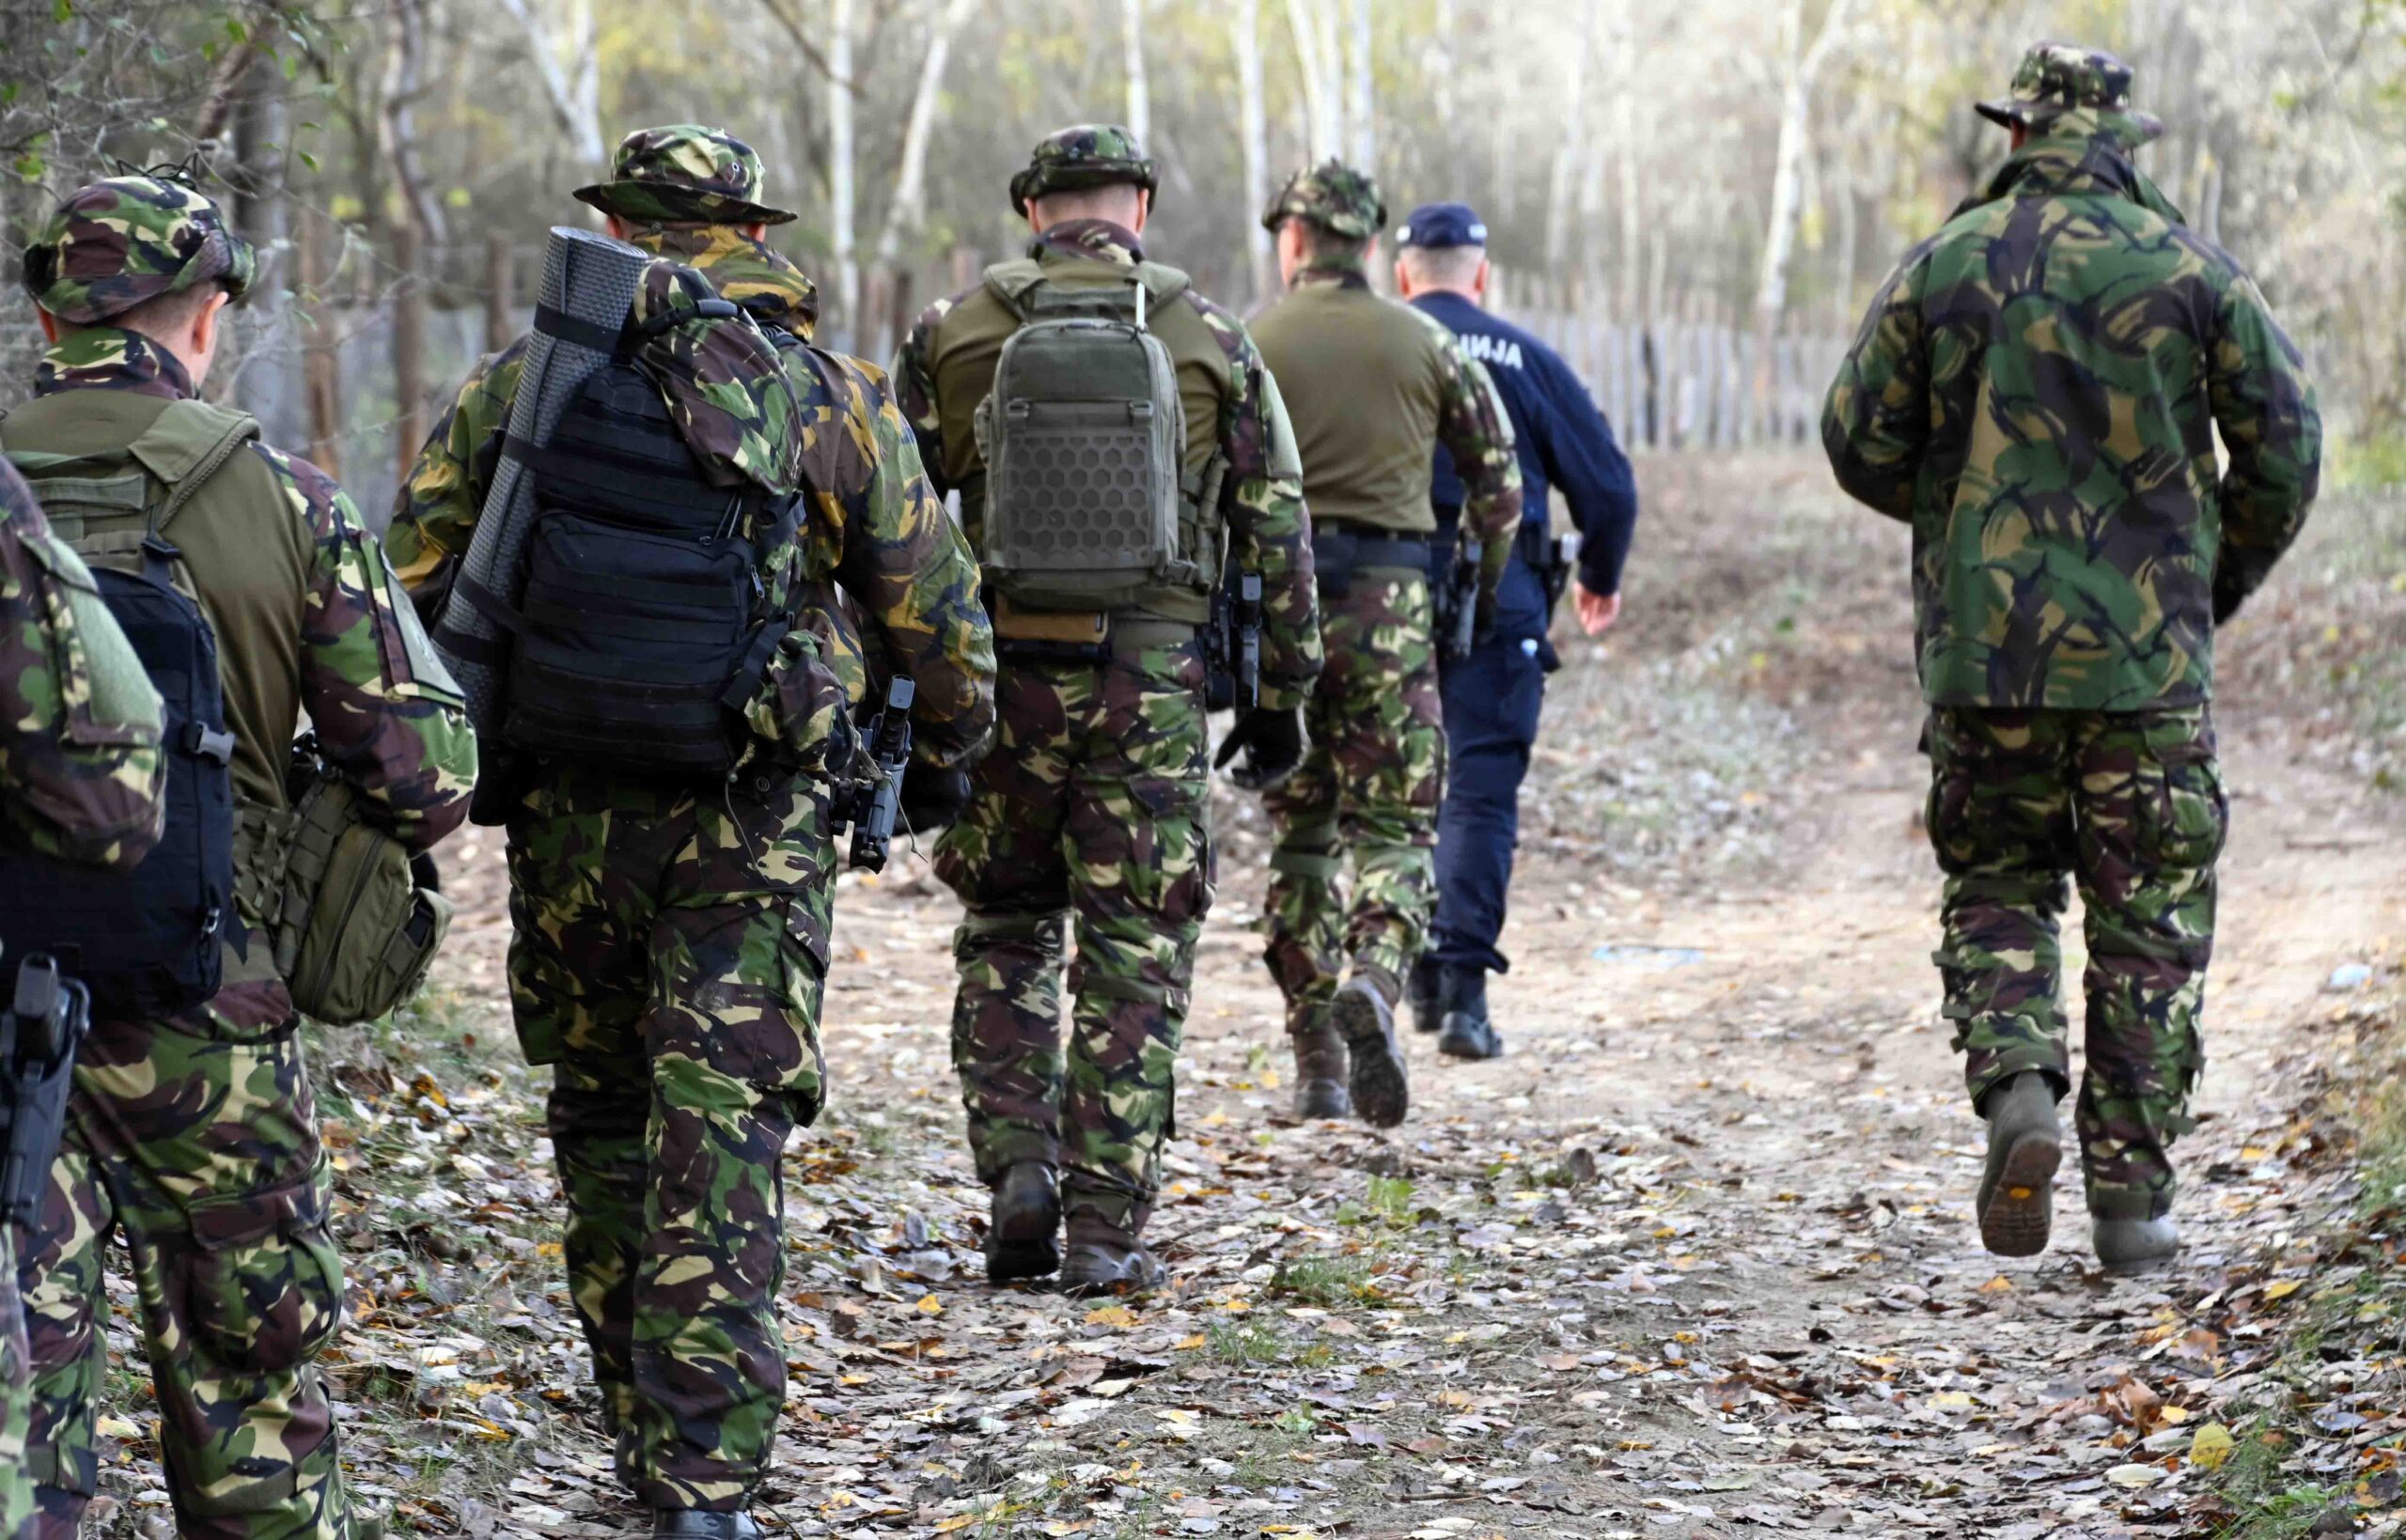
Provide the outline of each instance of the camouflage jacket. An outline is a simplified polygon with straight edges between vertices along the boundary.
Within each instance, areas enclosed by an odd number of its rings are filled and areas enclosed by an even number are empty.
[[[1302,703],[1320,671],[1322,658],[1307,517],[1291,437],[1271,377],[1242,319],[1190,288],[1180,297],[1199,318],[1211,341],[1195,344],[1200,350],[1217,345],[1227,377],[1218,401],[1217,443],[1227,466],[1220,498],[1231,552],[1243,568],[1263,577],[1259,702],[1264,708],[1284,709]],[[965,304],[1001,305],[982,285],[931,304],[921,314],[894,361],[893,373],[901,409],[916,435],[924,461],[944,490],[950,449],[973,433],[970,423],[944,421],[933,367],[938,330]],[[1128,269],[1144,259],[1136,235],[1102,220],[1077,220],[1055,226],[1031,245],[1030,255],[1041,264],[1101,263]]]
[[[81,559],[54,535],[25,482],[5,459],[0,459],[0,846],[86,864],[131,865],[157,842],[164,815],[160,702],[106,611]]]
[[[2027,145],[1934,236],[1911,252],[1876,298],[1826,399],[1822,440],[1838,481],[1853,497],[1913,527],[1919,668],[1927,700],[1939,705],[2130,710],[2193,704],[2211,696],[2212,628],[2256,587],[2298,533],[2317,487],[2320,424],[2300,356],[2233,259],[2192,231],[2091,114],[2073,112]],[[2216,427],[2231,459],[2218,476]]]
[[[1522,511],[1522,485],[1511,421],[1491,377],[1448,327],[1416,308],[1375,295],[1359,262],[1327,262],[1302,268],[1288,294],[1255,320],[1255,328],[1287,398],[1304,459],[1305,492],[1319,520],[1426,536],[1437,527],[1430,493],[1436,447],[1448,451],[1463,487],[1461,535],[1480,549],[1480,609],[1489,614],[1510,558]]]
[[[810,508],[789,548],[764,553],[764,568],[787,585],[793,608],[854,703],[866,697],[870,673],[900,672],[914,682],[915,743],[922,758],[957,763],[981,753],[992,724],[992,645],[974,560],[920,472],[916,449],[880,371],[858,361],[807,347],[786,351],[793,412],[800,421],[799,459],[786,461],[807,488]],[[526,342],[523,337],[478,364],[433,430],[400,490],[387,541],[403,579],[413,589],[443,588],[452,564],[468,549],[515,399]],[[791,263],[730,226],[639,231],[633,243],[697,270],[720,295],[806,343],[817,316],[816,289]],[[770,678],[768,692],[805,687],[806,673],[798,669]],[[875,626],[879,646],[874,671],[865,646],[861,616]],[[753,711],[754,721],[796,708],[769,699]]]
[[[401,597],[384,552],[338,486],[314,465],[249,439],[254,464],[228,463],[184,511],[193,527],[179,537],[217,635],[228,722],[236,739],[236,790],[249,802],[280,807],[290,741],[305,711],[327,760],[376,805],[388,828],[414,848],[431,847],[464,819],[477,770],[477,747],[460,698]],[[34,401],[0,423],[0,439],[23,467],[40,459],[70,471],[81,459],[120,454],[133,437],[125,425],[156,412],[131,400],[87,401],[87,397],[148,397],[164,403],[192,397],[191,381],[177,360],[133,333],[100,326],[65,336],[38,366]],[[281,552],[242,551],[235,532],[212,527],[215,500],[245,495],[253,483],[292,521],[289,537],[303,589],[284,606],[241,580],[284,568]],[[260,661],[280,657],[292,658],[296,678]],[[212,591],[211,570],[224,574],[227,592]],[[226,547],[206,570],[204,552]]]

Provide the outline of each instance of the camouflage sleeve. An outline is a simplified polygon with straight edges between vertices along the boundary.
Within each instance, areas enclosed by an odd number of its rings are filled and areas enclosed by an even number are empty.
[[[2301,531],[2320,483],[2320,425],[2315,392],[2297,350],[2276,323],[2253,281],[2240,274],[2222,296],[2209,369],[2209,400],[2230,460],[2221,485],[2222,539],[2214,578],[2216,614],[2225,618],[2260,584]]]
[[[925,473],[939,500],[951,490],[944,482],[945,453],[941,421],[936,407],[936,392],[930,366],[933,332],[953,304],[950,300],[939,300],[924,310],[896,353],[891,371],[892,389],[898,409],[910,428]]]
[[[1461,529],[1480,545],[1479,606],[1482,617],[1491,613],[1510,556],[1521,518],[1522,484],[1510,421],[1488,371],[1471,356],[1462,341],[1431,319],[1430,323],[1444,339],[1438,437],[1452,458],[1465,491]]]
[[[1912,520],[1917,480],[1929,431],[1928,354],[1919,299],[1926,245],[1909,256],[1876,296],[1825,397],[1821,432],[1824,449],[1836,480],[1848,494],[1889,518]]]
[[[1239,318],[1215,304],[1198,303],[1197,307],[1229,359],[1232,390],[1222,405],[1219,445],[1227,464],[1221,495],[1233,553],[1241,568],[1263,578],[1259,702],[1265,709],[1291,709],[1307,696],[1323,665],[1309,521],[1303,500],[1300,457],[1276,381]]]
[[[161,702],[80,559],[52,533],[17,474],[0,460],[0,846],[83,864],[123,866],[138,862],[157,842],[164,816]]]
[[[843,497],[844,543],[837,578],[883,638],[883,651],[916,688],[913,714],[919,757],[943,766],[970,762],[984,752],[994,723],[994,650],[991,623],[980,596],[978,568],[965,540],[923,474],[919,450],[883,373],[857,363],[846,427],[873,461],[868,474]]]
[[[258,445],[313,538],[313,556],[301,637],[301,695],[326,759],[383,812],[394,833],[417,849],[435,845],[464,819],[477,771],[477,747],[460,690],[435,653],[383,547],[365,528],[348,496],[322,471],[306,461]]]
[[[398,490],[384,546],[405,584],[414,592],[445,576],[451,560],[465,554],[497,459],[499,443],[511,412],[526,344],[523,337],[477,364],[430,436]]]

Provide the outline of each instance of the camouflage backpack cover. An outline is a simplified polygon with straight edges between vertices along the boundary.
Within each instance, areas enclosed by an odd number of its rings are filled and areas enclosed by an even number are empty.
[[[999,264],[986,272],[986,286],[1021,323],[1002,348],[992,390],[976,410],[975,428],[987,475],[980,557],[990,582],[1011,604],[1027,610],[1093,612],[1126,608],[1167,585],[1210,594],[1219,575],[1216,532],[1189,513],[1189,490],[1182,483],[1186,428],[1175,366],[1168,348],[1147,328],[1147,314],[1186,291],[1186,275],[1155,263],[1140,264],[1123,285],[1101,287],[1055,284],[1036,261]]]

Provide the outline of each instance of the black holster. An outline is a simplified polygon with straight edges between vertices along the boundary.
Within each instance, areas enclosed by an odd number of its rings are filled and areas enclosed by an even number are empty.
[[[89,997],[83,984],[61,976],[55,959],[39,953],[19,964],[11,1009],[0,1015],[0,1223],[36,1224],[64,1127],[76,1051],[89,1030]]]

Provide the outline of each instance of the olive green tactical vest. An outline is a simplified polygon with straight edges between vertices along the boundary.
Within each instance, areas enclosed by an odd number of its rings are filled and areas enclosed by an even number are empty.
[[[985,286],[966,296],[939,321],[930,341],[928,361],[943,433],[945,477],[960,493],[963,528],[972,549],[981,549],[987,477],[972,427],[979,405],[992,391],[1003,345],[1022,324],[993,288],[1023,288],[1040,279],[1061,288],[1124,288],[1133,276],[1155,298],[1168,297],[1146,316],[1146,327],[1166,347],[1174,364],[1186,431],[1182,474],[1198,484],[1219,449],[1223,406],[1237,390],[1227,355],[1199,312],[1184,299],[1188,279],[1177,270],[1148,261],[1130,266],[1100,260],[1055,257],[1049,260],[1023,259],[990,268]],[[1130,614],[1199,627],[1209,619],[1211,598],[1189,586],[1164,586],[1145,591]],[[1219,552],[1225,537],[1215,497],[1197,510],[1196,551]]]
[[[175,579],[198,602],[216,637],[227,727],[237,741],[230,772],[240,804],[237,827],[288,807],[285,774],[301,713],[300,658],[312,558],[312,534],[268,463],[245,447],[259,432],[249,415],[201,402],[93,388],[39,397],[0,419],[0,446],[34,486],[57,534],[94,565],[136,570],[148,506],[171,506],[163,534],[180,552]],[[237,896],[249,897],[280,877],[280,852],[258,852],[237,835]],[[247,961],[228,952],[227,983],[274,977],[266,946],[253,946]]]
[[[1251,332],[1284,397],[1303,462],[1305,500],[1315,521],[1342,521],[1411,534],[1434,532],[1430,495],[1433,457],[1445,393],[1446,343],[1414,310],[1363,288],[1316,283],[1293,289],[1252,323]]]

